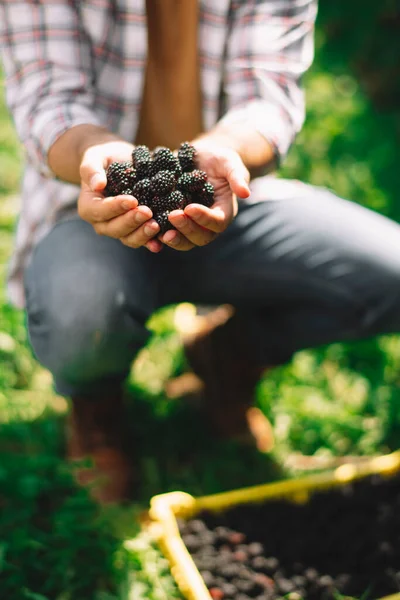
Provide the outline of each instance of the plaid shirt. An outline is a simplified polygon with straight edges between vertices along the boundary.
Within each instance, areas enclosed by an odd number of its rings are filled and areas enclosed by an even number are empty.
[[[22,185],[22,206],[16,236],[16,245],[9,272],[9,296],[17,306],[24,306],[23,273],[34,247],[55,223],[60,209],[76,204],[79,188],[55,179],[47,164],[47,152],[57,138],[73,126],[86,123],[104,126],[128,140],[135,140],[146,61],[147,44],[145,0],[38,0],[34,1],[0,0],[0,43],[6,79],[7,101],[26,152],[26,167]],[[313,60],[313,28],[317,9],[315,0],[200,0],[199,45],[203,102],[203,121],[208,131],[218,120],[243,123],[258,131],[270,141],[279,160],[286,154],[304,119],[304,101],[299,79]],[[257,202],[265,192],[265,186],[255,185],[250,199]]]

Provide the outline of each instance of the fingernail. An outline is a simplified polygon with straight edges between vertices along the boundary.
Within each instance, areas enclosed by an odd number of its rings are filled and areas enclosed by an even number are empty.
[[[153,224],[146,225],[144,229],[144,231],[147,236],[151,236],[154,235],[155,232],[158,231],[159,227],[157,223],[151,223]]]
[[[167,243],[173,246],[174,246],[178,245],[179,241],[179,238],[176,234],[172,239],[168,240],[169,241],[165,243]]]
[[[103,176],[99,173],[95,173],[90,180],[90,186],[93,191],[95,191],[95,189],[99,184],[103,182]]]
[[[123,209],[128,210],[134,207],[131,201],[125,200],[126,201],[122,201],[121,205]]]
[[[137,212],[134,219],[137,224],[141,224],[145,223],[148,219],[148,217],[141,212]]]

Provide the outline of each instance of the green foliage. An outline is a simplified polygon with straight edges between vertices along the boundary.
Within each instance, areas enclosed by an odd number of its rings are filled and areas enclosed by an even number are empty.
[[[97,593],[101,589],[105,591],[115,588],[115,562],[124,560],[117,540],[99,509],[88,497],[87,492],[76,487],[69,469],[61,457],[60,447],[61,433],[59,421],[51,413],[33,423],[16,422],[2,425],[0,452],[0,586],[4,597],[17,600],[38,598],[45,600],[74,598],[83,600],[98,599]]]
[[[148,533],[142,533],[134,539],[125,542],[125,547],[128,551],[128,563],[131,569],[130,578],[130,592],[132,600],[166,600],[182,599],[182,597],[170,573],[168,562],[161,554]]]

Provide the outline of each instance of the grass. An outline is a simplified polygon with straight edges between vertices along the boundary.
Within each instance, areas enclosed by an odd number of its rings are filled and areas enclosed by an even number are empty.
[[[101,510],[90,501],[86,492],[76,487],[68,467],[63,460],[63,426],[69,405],[53,394],[49,375],[35,363],[27,343],[24,315],[7,304],[4,286],[0,285],[0,590],[9,600],[130,600],[180,598],[165,562],[147,534],[139,534],[139,517],[153,494],[178,489],[202,495],[277,478],[287,473],[286,460],[295,453],[325,456],[385,453],[400,446],[400,337],[395,335],[349,344],[338,344],[297,354],[291,364],[277,369],[259,383],[257,402],[273,423],[276,440],[275,450],[269,457],[217,443],[197,415],[185,403],[168,401],[162,393],[166,379],[185,370],[185,362],[173,320],[173,308],[168,308],[153,317],[150,325],[155,334],[133,367],[129,383],[127,432],[138,448],[134,460],[142,482],[135,502],[125,508]],[[346,63],[348,55],[353,55],[356,66],[363,38],[353,39],[334,6],[322,8],[317,38],[317,59],[306,82],[309,112],[307,123],[286,163],[284,174],[333,188],[336,192],[399,220],[395,166],[399,161],[399,119],[394,111],[378,112],[358,81],[367,79],[367,74],[357,79]],[[22,154],[4,105],[0,99],[0,277],[3,282],[12,245]],[[375,16],[373,7],[364,13],[364,21]]]

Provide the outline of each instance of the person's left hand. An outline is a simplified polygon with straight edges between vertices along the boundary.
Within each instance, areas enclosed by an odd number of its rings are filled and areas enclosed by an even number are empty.
[[[205,171],[215,191],[215,200],[213,206],[209,208],[199,204],[190,204],[183,210],[175,210],[170,213],[169,219],[177,231],[169,230],[158,239],[175,250],[186,251],[198,246],[204,246],[212,241],[227,228],[237,214],[237,196],[245,198],[250,195],[249,184],[249,173],[240,156],[237,152],[214,141],[204,138],[192,144],[197,148],[197,164],[199,169]]]

